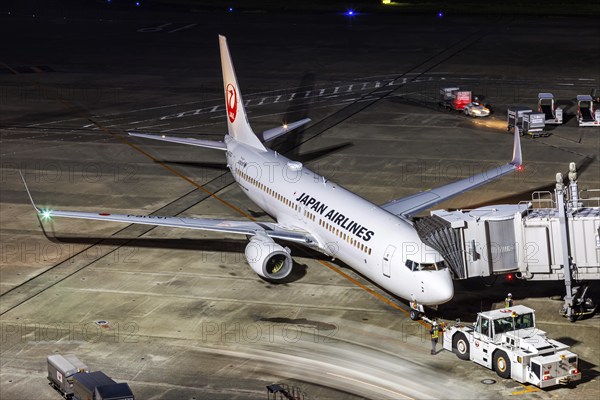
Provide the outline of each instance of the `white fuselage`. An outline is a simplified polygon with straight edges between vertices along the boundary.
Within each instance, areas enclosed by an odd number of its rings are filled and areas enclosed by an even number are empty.
[[[414,300],[423,305],[436,305],[449,301],[453,296],[453,283],[448,268],[435,269],[430,266],[443,261],[439,253],[424,244],[411,224],[306,168],[298,162],[292,161],[271,150],[261,151],[226,136],[228,166],[236,180],[251,200],[276,219],[278,223],[292,230],[296,228],[310,233],[316,240],[315,246],[324,253],[340,260],[385,289],[405,299]],[[428,270],[417,270],[406,265],[408,261],[421,265],[429,265]]]

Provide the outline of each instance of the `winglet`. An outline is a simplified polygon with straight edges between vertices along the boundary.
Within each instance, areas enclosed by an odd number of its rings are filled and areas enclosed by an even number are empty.
[[[520,140],[520,135],[519,128],[515,126],[514,138],[513,157],[510,163],[510,164],[515,165],[518,169],[522,164],[522,156]]]
[[[33,205],[34,209],[40,214],[42,213],[41,209],[38,208],[35,203],[29,190],[24,177],[21,171],[19,169],[19,173],[20,175],[26,190],[32,205]]]

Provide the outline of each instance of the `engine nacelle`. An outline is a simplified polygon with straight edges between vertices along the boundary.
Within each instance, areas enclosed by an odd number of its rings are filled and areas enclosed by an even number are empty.
[[[260,276],[269,280],[276,281],[284,279],[291,273],[293,262],[289,250],[274,242],[269,236],[258,234],[251,238],[245,250],[245,256],[248,263],[255,272]]]

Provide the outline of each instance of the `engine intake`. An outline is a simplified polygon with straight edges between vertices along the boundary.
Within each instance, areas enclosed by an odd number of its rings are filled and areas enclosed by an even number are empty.
[[[268,236],[261,234],[257,234],[251,238],[245,250],[245,256],[248,263],[251,267],[259,276],[272,281],[278,281],[284,279],[291,273],[293,262],[288,249],[276,243]]]

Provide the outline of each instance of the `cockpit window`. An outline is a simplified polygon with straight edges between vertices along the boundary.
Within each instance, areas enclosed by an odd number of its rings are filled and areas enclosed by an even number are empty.
[[[419,264],[419,266],[417,270],[422,271],[433,271],[437,270],[437,265],[434,263],[421,263],[423,264]]]
[[[411,260],[406,260],[405,265],[408,268],[412,271],[435,271],[440,270],[446,268],[444,261],[442,261],[434,263],[417,263]]]

